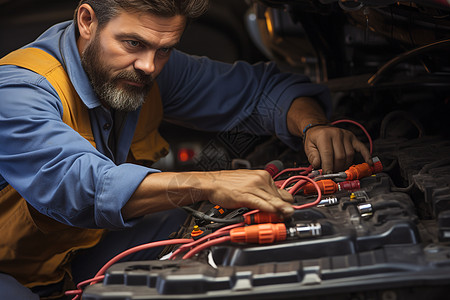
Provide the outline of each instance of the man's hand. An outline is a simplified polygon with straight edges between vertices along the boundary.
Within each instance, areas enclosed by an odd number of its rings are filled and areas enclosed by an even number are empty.
[[[370,153],[364,144],[357,139],[354,134],[349,131],[335,127],[327,126],[328,122],[324,113],[317,101],[311,98],[299,98],[294,100],[287,114],[287,125],[290,133],[303,138],[305,152],[309,161],[314,168],[318,169],[322,168],[324,174],[340,171],[344,170],[352,164],[356,152],[359,152],[367,163],[372,164]],[[305,132],[305,128],[308,128],[309,124],[314,125]],[[324,124],[324,126],[315,126],[318,124]]]
[[[293,203],[293,196],[286,191],[282,189],[277,188],[273,180],[267,171],[261,170],[233,170],[227,171],[209,172],[210,180],[204,189],[208,191],[207,197],[210,202],[221,205],[226,208],[231,208],[246,207],[279,214],[286,217],[291,215],[294,211],[290,203]]]
[[[206,200],[229,209],[244,207],[275,213],[288,218],[295,211],[292,207],[293,196],[286,191],[277,188],[269,173],[264,170],[229,170],[227,171],[203,172],[165,172],[149,174],[140,184],[130,199],[122,209],[122,215],[126,220],[159,211],[192,204],[198,201]]]
[[[304,148],[308,159],[312,166],[317,169],[321,167],[324,174],[327,174],[338,171],[342,171],[350,167],[353,163],[355,152],[359,152],[367,163],[372,164],[370,153],[364,144],[357,139],[352,132],[339,128],[327,126],[317,126],[309,129],[304,137]]]

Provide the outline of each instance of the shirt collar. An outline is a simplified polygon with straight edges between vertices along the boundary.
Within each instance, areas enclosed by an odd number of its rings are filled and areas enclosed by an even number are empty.
[[[90,109],[100,106],[101,104],[92,88],[91,84],[81,64],[81,59],[78,50],[75,35],[75,29],[74,24],[72,21],[67,28],[63,32],[60,41],[60,49],[62,58],[62,62],[71,81],[76,91],[86,106]]]

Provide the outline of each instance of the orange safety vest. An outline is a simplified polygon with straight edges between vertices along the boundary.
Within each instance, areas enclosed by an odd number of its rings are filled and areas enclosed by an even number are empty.
[[[40,213],[24,200],[20,194],[9,185],[0,192],[0,273],[10,274],[25,286],[30,287],[61,282],[68,273],[70,277],[70,262],[74,252],[80,249],[93,247],[99,242],[104,232],[102,229],[92,229],[78,228],[63,224]],[[63,109],[62,121],[71,127],[95,146],[89,118],[88,110],[75,90],[67,74],[59,61],[45,51],[35,48],[26,48],[14,51],[0,60],[0,65],[14,65],[31,70],[45,77],[56,90],[62,103]],[[158,87],[156,82],[142,108],[132,142],[129,161],[155,161],[168,153],[168,144],[160,135],[158,130],[163,114],[162,105]]]

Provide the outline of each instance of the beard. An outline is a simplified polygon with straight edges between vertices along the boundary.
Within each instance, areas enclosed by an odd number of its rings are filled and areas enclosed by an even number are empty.
[[[146,75],[139,71],[133,70],[122,70],[116,75],[112,75],[109,67],[102,59],[99,34],[97,34],[93,41],[90,43],[82,54],[81,63],[89,79],[94,91],[101,102],[107,105],[111,108],[120,111],[134,111],[141,107],[153,84],[153,79],[150,75]],[[136,86],[124,83],[123,81],[128,81],[144,85],[142,87]]]

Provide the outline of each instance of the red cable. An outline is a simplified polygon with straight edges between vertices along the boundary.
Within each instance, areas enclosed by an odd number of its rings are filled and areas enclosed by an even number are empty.
[[[298,178],[296,176],[292,176],[285,180],[285,182],[281,185],[280,189],[285,189],[287,185],[291,183],[296,179]],[[300,176],[299,174],[298,176]]]
[[[314,180],[308,177],[299,175],[298,176],[294,176],[289,179],[299,179],[299,181],[293,186],[289,192],[294,195],[299,189],[306,181],[308,181],[312,183],[316,189],[318,193],[317,198],[314,202],[308,203],[302,205],[296,206],[291,206],[295,209],[301,209],[308,208],[314,206],[315,206],[321,201],[322,193],[319,186],[318,185]]]
[[[100,275],[102,276],[95,277],[81,282],[77,284],[77,290],[69,290],[65,292],[66,297],[67,296],[71,295],[75,295],[75,297],[71,299],[73,300],[76,300],[80,298],[82,293],[83,293],[82,287],[94,281],[96,282],[104,279],[105,276],[104,275]]]
[[[274,180],[280,176],[281,175],[288,172],[294,172],[303,171],[299,174],[304,175],[308,174],[312,170],[312,166],[308,166],[310,167],[305,167],[289,168],[285,169],[278,173],[274,176],[273,177]]]
[[[153,242],[137,246],[129,249],[119,254],[114,257],[109,261],[99,270],[95,276],[96,277],[103,275],[108,268],[116,262],[133,253],[144,250],[156,247],[171,245],[176,244],[183,244],[192,242],[192,239],[174,239],[170,240],[166,240]],[[93,282],[91,283],[95,283],[97,282]]]
[[[259,212],[261,210],[256,209],[254,210],[252,210],[244,214],[243,215],[244,218],[249,215],[254,214]]]
[[[208,239],[210,239],[222,236],[227,235],[231,229],[245,225],[244,221],[240,223],[232,224],[221,228],[217,230],[213,233],[207,235],[197,240],[190,243],[185,244],[181,246],[175,251],[174,251],[170,257],[171,260],[175,259],[178,254],[188,248],[192,248]]]
[[[288,192],[294,195],[301,189],[303,185],[307,183],[306,180],[297,177],[297,179],[300,179],[290,188]]]
[[[78,289],[79,290],[67,291],[65,295],[71,295],[75,294],[75,297],[71,300],[75,300],[79,299],[82,292],[81,287],[87,283],[94,284],[103,279],[105,271],[112,265],[118,261],[131,254],[140,251],[156,247],[171,245],[176,244],[181,244],[188,243],[192,242],[192,239],[174,239],[170,240],[166,240],[153,242],[137,246],[129,249],[117,255],[107,262],[97,273],[93,278],[82,282],[77,285]]]
[[[176,250],[174,251],[170,257],[171,260],[174,260],[179,253],[185,251],[186,249],[194,247],[199,244],[208,239],[211,239],[223,236],[228,234],[228,232],[222,231],[218,232],[215,232],[207,235],[201,238],[190,243],[185,244],[180,247]]]
[[[186,254],[184,255],[182,259],[186,259],[190,258],[202,250],[212,246],[226,242],[231,240],[231,238],[228,234],[227,236],[222,237],[211,240],[204,243],[191,250]]]
[[[341,119],[343,120],[338,120],[331,123],[331,125],[335,125],[341,123],[350,123],[358,126],[359,127],[360,127],[367,137],[369,142],[369,148],[370,154],[372,154],[373,148],[373,144],[372,139],[370,135],[367,131],[364,126],[357,122],[352,120],[346,119]]]
[[[246,224],[243,222],[240,223],[232,224],[221,228],[217,230],[216,231],[216,232],[227,231],[231,230],[232,229],[238,227],[243,226]]]

